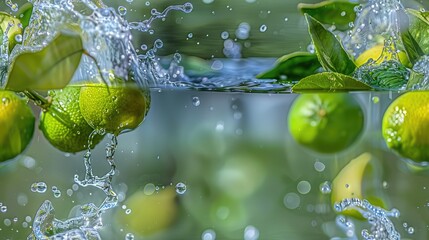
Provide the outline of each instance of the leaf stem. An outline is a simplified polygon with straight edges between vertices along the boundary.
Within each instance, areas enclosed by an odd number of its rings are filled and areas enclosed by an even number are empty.
[[[47,99],[41,95],[37,92],[33,90],[25,90],[23,93],[31,100],[33,101],[35,105],[43,109],[43,110],[47,110],[51,104],[51,102]]]

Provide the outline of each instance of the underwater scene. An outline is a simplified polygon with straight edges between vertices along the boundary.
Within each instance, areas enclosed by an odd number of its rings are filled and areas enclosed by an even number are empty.
[[[0,239],[48,240],[52,239],[113,240],[233,240],[328,239],[332,240],[429,239],[429,12],[429,3],[424,0],[287,0],[187,0],[5,0],[0,6]]]

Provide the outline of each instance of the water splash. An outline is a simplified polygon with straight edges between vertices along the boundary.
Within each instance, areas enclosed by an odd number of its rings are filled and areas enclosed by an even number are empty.
[[[386,239],[387,240],[400,240],[400,234],[396,231],[395,227],[390,218],[399,218],[400,213],[397,209],[393,209],[389,211],[372,205],[366,200],[361,200],[357,198],[352,198],[350,199],[345,199],[340,202],[335,204],[334,207],[337,212],[341,212],[347,209],[354,209],[360,212],[367,221],[372,227],[369,229],[363,229],[361,233],[362,237],[366,240]],[[340,227],[344,229],[341,225]],[[347,232],[349,229],[347,227]]]

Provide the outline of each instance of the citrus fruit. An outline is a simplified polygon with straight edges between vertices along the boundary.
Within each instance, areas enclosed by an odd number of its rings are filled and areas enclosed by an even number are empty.
[[[129,231],[130,231],[141,236],[147,236],[158,233],[171,225],[174,221],[176,219],[178,208],[176,201],[176,193],[173,187],[170,186],[163,189],[161,189],[150,194],[147,194],[143,191],[138,191],[131,195],[125,203],[125,205],[132,211],[127,214],[126,210],[119,210],[116,215],[117,221]]]
[[[375,63],[375,64],[379,64],[383,62],[383,61],[387,61],[392,59],[392,54],[386,54],[384,58],[382,56],[384,48],[385,48],[383,44],[380,44],[368,49],[358,56],[355,61],[355,64],[359,67],[365,64],[371,59],[376,62]],[[404,66],[409,66],[410,64],[407,55],[404,51],[400,51],[398,54],[399,60]]]
[[[80,107],[82,114],[85,119],[94,129],[108,132],[117,135],[125,130],[134,130],[143,121],[149,107],[149,98],[146,92],[133,84],[129,84],[122,86],[107,86],[103,84],[88,84],[81,87],[80,98]]]
[[[364,153],[352,160],[339,172],[332,182],[331,189],[332,189],[331,196],[331,200],[332,204],[339,204],[343,201],[355,198],[362,200],[365,199],[376,206],[385,207],[385,203],[375,194],[379,192],[375,187],[379,185],[375,180],[377,180],[377,176],[375,176],[374,165],[374,157],[369,153]],[[353,208],[347,208],[345,209],[341,209],[341,214],[362,219],[363,217],[359,211]]]
[[[6,13],[0,13],[0,31],[1,29],[0,36],[2,36],[7,30],[7,34],[9,43],[9,51],[11,51],[14,46],[15,46],[17,42],[15,38],[18,35],[22,34],[22,29],[20,26],[20,20]]]
[[[362,131],[364,124],[364,114],[358,102],[350,95],[346,93],[317,93],[313,94],[303,94],[297,97],[292,106],[289,112],[288,123],[292,137],[299,143],[311,149],[321,153],[332,153],[342,151],[351,145],[358,137]]]
[[[64,89],[49,91],[49,95],[52,99],[52,103],[47,110],[42,112],[40,118],[40,123],[39,127],[48,141],[55,147],[60,150],[65,152],[74,153],[88,149],[88,142],[90,134],[95,130],[86,122],[81,113],[79,105],[79,101],[80,87],[69,86]],[[102,140],[102,136],[97,134],[92,140],[93,146]]]
[[[10,91],[0,90],[0,124],[1,128],[0,133],[0,162],[13,158],[22,153],[31,140],[34,132],[34,128],[35,118],[32,111],[25,101],[19,97],[13,92]]]
[[[382,123],[382,133],[388,147],[394,150],[404,157],[418,162],[429,161],[429,138],[427,134],[429,131],[429,92],[408,92],[398,97],[387,109],[384,115]]]

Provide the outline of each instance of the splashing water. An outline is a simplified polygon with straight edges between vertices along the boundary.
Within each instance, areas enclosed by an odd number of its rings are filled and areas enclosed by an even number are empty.
[[[366,200],[361,200],[357,198],[352,198],[350,199],[345,199],[340,202],[335,204],[334,207],[337,212],[341,212],[347,209],[354,209],[358,210],[371,226],[371,229],[363,229],[361,233],[362,237],[366,240],[386,239],[387,240],[400,240],[400,234],[396,231],[395,227],[390,219],[391,217],[398,218],[400,213],[397,209],[393,209],[389,211],[383,209],[372,205]],[[344,230],[346,230],[346,234],[350,237],[354,237],[354,226],[350,221],[346,221],[344,217],[339,217],[341,218],[337,218],[337,224]]]

